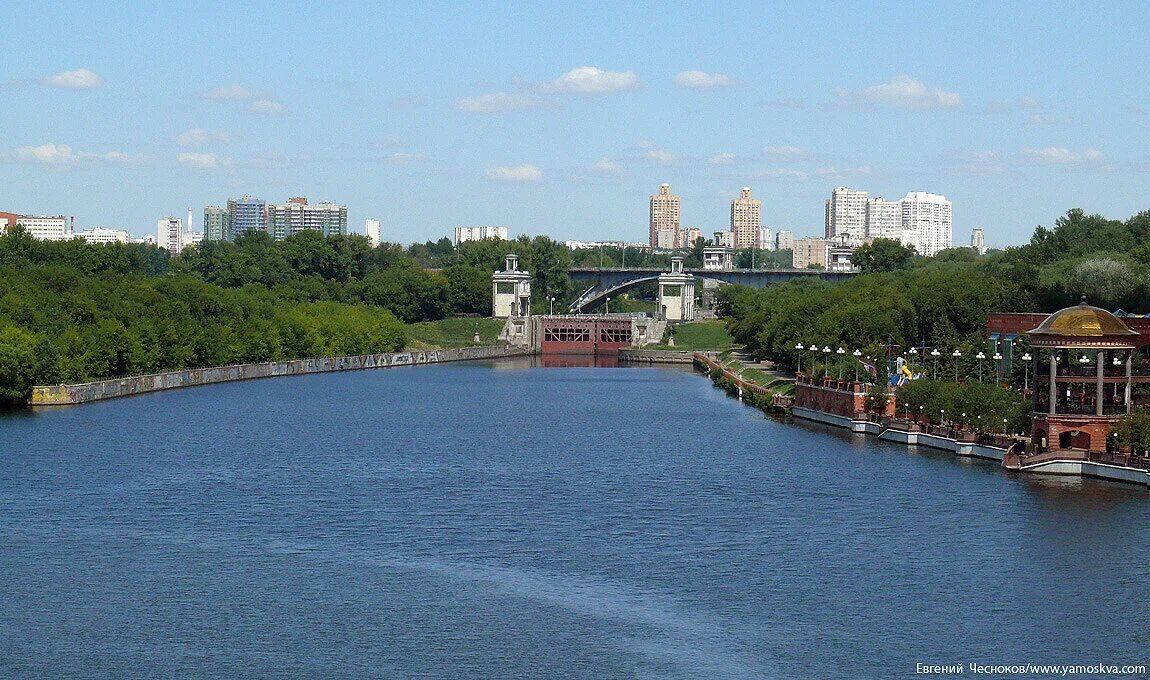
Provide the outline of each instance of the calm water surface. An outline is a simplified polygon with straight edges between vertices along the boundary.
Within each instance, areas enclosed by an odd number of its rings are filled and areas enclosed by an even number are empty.
[[[0,416],[0,677],[763,678],[882,678],[912,676],[916,663],[1148,663],[1150,657],[1150,492],[1114,484],[1015,478],[998,468],[814,426],[778,422],[725,396],[699,375],[668,369],[540,369],[525,362],[437,366],[299,377],[205,387],[58,410]]]

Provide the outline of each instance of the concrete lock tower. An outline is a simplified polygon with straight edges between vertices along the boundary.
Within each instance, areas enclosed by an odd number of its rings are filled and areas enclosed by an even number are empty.
[[[671,272],[661,274],[658,279],[658,314],[660,319],[670,322],[692,321],[694,317],[695,280],[693,276],[684,272],[682,257],[672,257]]]
[[[519,271],[518,266],[519,257],[514,254],[507,254],[506,259],[506,269],[502,271],[496,271],[493,275],[493,317],[498,318],[530,317],[531,285],[531,277],[529,271]]]

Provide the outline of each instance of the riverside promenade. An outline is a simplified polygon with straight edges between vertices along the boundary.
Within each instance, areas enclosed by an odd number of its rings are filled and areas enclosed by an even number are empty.
[[[201,368],[103,380],[86,383],[34,387],[30,405],[35,406],[54,406],[73,405],[158,391],[218,383],[265,378],[342,371],[373,369],[459,361],[479,360],[532,355],[532,351],[509,346],[497,345],[435,350],[413,351],[334,357],[323,357],[275,362],[268,362]]]

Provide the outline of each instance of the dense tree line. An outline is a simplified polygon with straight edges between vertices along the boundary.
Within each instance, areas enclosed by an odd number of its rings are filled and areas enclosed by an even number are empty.
[[[1150,312],[1150,214],[1144,211],[1124,221],[1110,220],[1075,209],[1058,219],[1052,229],[1039,227],[1028,244],[979,257],[969,248],[953,248],[930,258],[919,257],[896,243],[878,241],[855,252],[865,272],[846,282],[800,281],[760,290],[729,286],[720,289],[719,304],[733,337],[757,356],[791,366],[816,357],[794,348],[799,344],[861,349],[870,356],[881,356],[889,344],[905,350],[916,345],[960,350],[959,367],[961,377],[975,374],[974,354],[985,346],[984,333],[987,312],[1051,312],[1077,302],[1083,294],[1093,305],[1136,312]]]

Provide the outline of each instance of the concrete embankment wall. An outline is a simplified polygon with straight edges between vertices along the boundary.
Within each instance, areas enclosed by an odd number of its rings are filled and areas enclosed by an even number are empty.
[[[647,363],[670,363],[689,364],[693,362],[694,352],[685,350],[651,350],[622,348],[618,352],[619,361]]]
[[[504,346],[483,346],[451,349],[412,351],[337,357],[328,357],[192,369],[106,380],[82,384],[34,387],[30,403],[35,406],[44,405],[70,405],[163,390],[225,382],[271,377],[460,361],[531,355],[531,351],[520,348]]]

